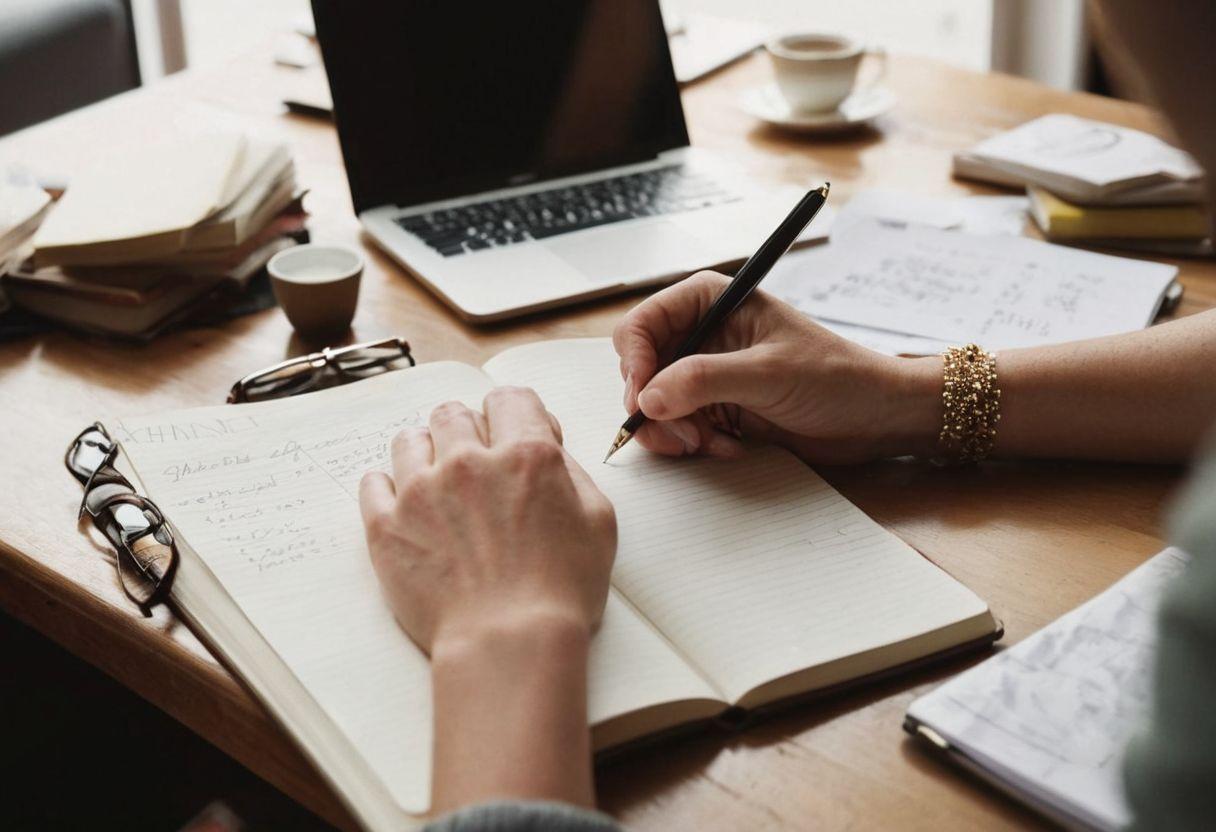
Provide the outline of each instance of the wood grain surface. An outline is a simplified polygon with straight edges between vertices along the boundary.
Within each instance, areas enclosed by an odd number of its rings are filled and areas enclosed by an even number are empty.
[[[76,529],[79,488],[60,464],[65,445],[88,421],[111,414],[220,403],[234,380],[250,371],[306,350],[277,308],[213,328],[189,328],[140,347],[59,332],[0,344],[0,605],[110,674],[306,805],[344,828],[354,824],[326,786],[252,698],[180,623],[163,611],[146,620],[124,599],[103,545]],[[1022,828],[1040,824],[1025,810],[923,754],[900,734],[902,715],[910,701],[978,656],[808,706],[736,736],[698,738],[633,754],[600,768],[601,806],[635,829]],[[1161,511],[1184,472],[1164,467],[1037,462],[990,464],[976,470],[946,470],[909,462],[887,462],[821,472],[860,507],[984,597],[1004,621],[1009,645],[1104,588],[1162,546]],[[262,51],[216,70],[191,71],[0,140],[0,166],[22,162],[43,175],[65,176],[104,161],[113,148],[168,130],[231,124],[290,143],[308,199],[314,238],[361,245],[369,260],[352,338],[404,335],[420,360],[453,359],[479,363],[507,346],[548,338],[607,335],[633,296],[478,330],[461,323],[362,237],[352,211],[334,129],[324,121],[286,114],[279,99],[301,80]],[[990,191],[949,177],[950,152],[1043,113],[1065,111],[1162,133],[1161,121],[1145,107],[1094,96],[1060,92],[1008,76],[975,74],[919,59],[895,57],[888,76],[900,103],[869,130],[827,139],[800,138],[758,125],[737,104],[744,88],[767,80],[769,68],[756,57],[686,89],[684,101],[693,143],[732,155],[758,178],[808,184],[830,178],[837,206],[862,187],[910,188],[936,194]],[[1177,261],[1187,291],[1179,315],[1216,305],[1216,263]]]

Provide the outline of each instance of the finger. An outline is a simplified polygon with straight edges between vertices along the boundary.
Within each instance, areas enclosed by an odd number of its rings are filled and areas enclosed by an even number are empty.
[[[722,458],[736,458],[746,452],[740,440],[716,427],[704,413],[698,412],[687,417],[664,421],[647,421],[639,430],[635,437],[648,450],[670,456],[680,456],[697,454]]]
[[[564,445],[564,435],[560,423],[552,412],[546,411],[552,432],[556,438],[558,444]]]
[[[486,397],[483,405],[489,429],[490,445],[496,445],[519,441],[536,440],[560,443],[560,428],[555,429],[555,420],[546,409],[535,391],[529,388],[517,387],[499,387],[491,391]]]
[[[729,353],[699,354],[686,357],[661,370],[640,393],[638,399],[639,407],[649,419],[668,420],[686,416],[706,406],[717,403],[730,403],[752,408],[762,407],[768,395],[760,373],[756,371],[757,355],[753,348]]]
[[[396,503],[396,495],[393,479],[385,473],[377,471],[373,471],[365,474],[360,480],[359,493],[359,505],[365,527],[369,527],[372,522],[372,518],[390,513],[394,510]]]
[[[483,429],[475,412],[462,403],[451,400],[438,406],[430,413],[429,426],[436,459],[442,459],[472,448],[483,448],[488,445],[483,437]]]
[[[638,430],[634,438],[644,447],[653,452],[668,456],[683,456],[696,452],[699,440],[699,431],[685,420],[674,420],[670,421],[647,421]]]
[[[391,447],[391,454],[393,478],[397,484],[403,483],[412,474],[428,467],[434,463],[434,448],[429,430],[424,427],[416,426],[403,429],[394,437]]]
[[[613,336],[614,347],[620,358],[622,377],[626,379],[626,408],[633,409],[636,405],[630,394],[642,388],[655,373],[662,355],[675,349],[677,340],[690,331],[705,313],[729,279],[715,272],[700,272],[649,297],[625,315],[615,329]]]

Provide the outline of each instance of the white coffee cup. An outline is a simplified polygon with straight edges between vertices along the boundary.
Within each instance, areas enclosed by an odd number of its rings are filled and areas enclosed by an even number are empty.
[[[859,69],[868,49],[859,41],[843,35],[821,33],[788,34],[768,42],[765,47],[772,61],[779,91],[793,110],[804,112],[824,112],[836,109],[856,89]],[[869,89],[879,83],[885,74],[886,58],[884,50],[870,50],[881,60],[877,73],[864,87]]]
[[[341,334],[348,329],[355,314],[364,262],[362,255],[351,247],[329,244],[306,244],[289,248],[274,255],[267,265],[275,297],[295,330],[304,338],[317,338]]]

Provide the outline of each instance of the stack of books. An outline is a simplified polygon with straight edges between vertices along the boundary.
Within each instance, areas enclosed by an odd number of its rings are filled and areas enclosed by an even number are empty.
[[[1210,207],[1205,204],[1203,172],[1190,155],[1149,134],[1121,126],[1060,114],[1044,116],[998,135],[953,156],[954,175],[997,184],[1027,187],[1031,214],[1047,239],[1059,242],[1183,255],[1212,254]]]
[[[25,258],[3,278],[5,291],[13,305],[69,327],[105,334],[145,339],[206,306],[218,296],[242,291],[275,253],[296,243],[306,222],[287,146],[233,133],[180,138],[164,145],[135,147],[76,177],[38,229]]]

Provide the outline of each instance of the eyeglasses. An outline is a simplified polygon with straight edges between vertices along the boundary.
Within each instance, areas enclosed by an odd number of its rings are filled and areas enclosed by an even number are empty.
[[[179,561],[179,553],[172,534],[159,508],[151,501],[137,493],[129,480],[114,467],[118,447],[100,423],[95,423],[78,435],[65,454],[65,466],[84,487],[84,495],[78,516],[81,521],[87,516],[114,548],[119,579],[125,594],[136,604],[145,616],[151,616],[154,606],[167,602]]]
[[[233,386],[227,398],[228,403],[245,403],[285,397],[326,387],[335,384],[367,378],[400,368],[402,362],[407,362],[406,366],[415,366],[408,343],[399,337],[380,341],[357,344],[337,349],[327,348],[319,352],[287,360],[244,377]]]

